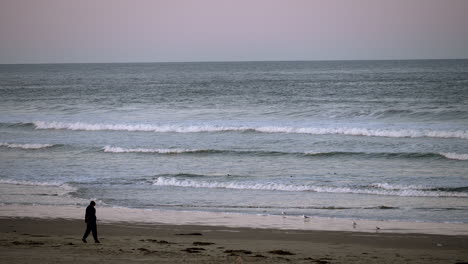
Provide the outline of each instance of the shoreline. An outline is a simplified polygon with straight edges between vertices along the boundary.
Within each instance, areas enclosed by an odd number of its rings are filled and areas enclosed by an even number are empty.
[[[221,213],[197,211],[154,210],[125,208],[103,207],[97,205],[97,218],[100,223],[113,224],[120,223],[142,225],[154,225],[201,226],[281,230],[310,231],[329,231],[363,233],[413,234],[443,235],[454,236],[468,236],[468,223],[444,223],[362,220],[336,218],[289,216],[231,213]],[[23,218],[83,220],[85,206],[43,205],[0,205],[0,218]]]
[[[118,223],[98,222],[98,231],[101,244],[94,244],[89,236],[87,245],[80,241],[85,228],[83,220],[6,217],[0,219],[0,263],[80,263],[84,262],[101,263],[126,263],[130,262],[151,263],[323,263],[468,263],[468,236],[456,236],[417,234],[375,233],[350,232],[342,231],[288,230],[253,228],[237,228],[218,226]]]

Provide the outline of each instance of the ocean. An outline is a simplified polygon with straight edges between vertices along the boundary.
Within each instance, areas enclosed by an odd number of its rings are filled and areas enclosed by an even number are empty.
[[[409,60],[402,61],[230,62],[0,65],[0,203],[4,205],[86,205],[90,199],[96,200],[99,206],[154,210],[208,212],[272,215],[290,215],[332,218],[452,223],[468,223],[468,60]]]

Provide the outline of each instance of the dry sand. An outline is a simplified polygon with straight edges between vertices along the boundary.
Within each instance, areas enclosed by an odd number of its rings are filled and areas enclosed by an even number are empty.
[[[90,236],[86,245],[80,240],[86,224],[81,220],[25,218],[6,218],[0,219],[0,263],[380,263],[468,263],[468,236],[458,235],[449,236],[420,234],[376,233],[324,231],[310,231],[237,228],[205,226],[177,225],[149,225],[125,223],[98,223],[98,230],[102,244],[95,244]]]

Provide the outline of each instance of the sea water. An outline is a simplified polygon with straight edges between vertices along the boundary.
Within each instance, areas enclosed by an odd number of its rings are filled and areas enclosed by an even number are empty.
[[[7,205],[84,205],[95,198],[99,206],[157,210],[237,213],[246,214],[309,216],[354,219],[468,223],[468,60],[423,60],[417,61],[246,62],[98,64],[0,65],[0,203]]]

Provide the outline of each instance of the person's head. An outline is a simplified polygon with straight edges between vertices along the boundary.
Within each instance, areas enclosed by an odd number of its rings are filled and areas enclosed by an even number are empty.
[[[91,201],[90,204],[91,206],[95,206],[96,203],[93,201]]]

